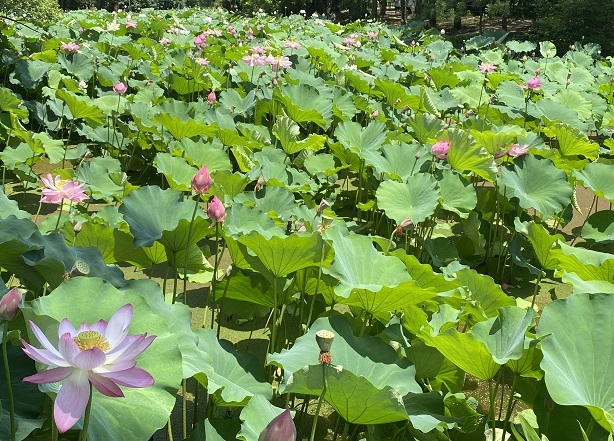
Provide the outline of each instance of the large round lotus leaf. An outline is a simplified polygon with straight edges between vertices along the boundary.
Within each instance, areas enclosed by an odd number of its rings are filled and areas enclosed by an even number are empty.
[[[399,259],[391,256],[385,256],[374,248],[371,238],[355,234],[343,236],[338,228],[327,232],[328,237],[333,239],[333,248],[335,255],[333,263],[323,271],[341,280],[335,289],[336,294],[342,297],[349,297],[353,289],[359,289],[377,292],[385,286],[395,286],[409,279],[405,266]]]
[[[527,328],[532,325],[535,312],[533,309],[524,309],[514,306],[501,308],[498,311],[498,316],[475,324],[472,329],[472,333],[476,339],[484,343],[490,352],[494,360],[499,364],[505,364],[509,359],[517,360],[522,356]]]
[[[255,395],[249,402],[241,412],[240,418],[242,419],[241,429],[237,435],[237,438],[245,441],[259,441],[260,434],[274,418],[284,412],[284,410],[274,406],[263,395]]]
[[[541,344],[544,357],[540,365],[545,373],[545,379],[549,394],[556,403],[563,405],[575,405],[586,406],[597,421],[605,428],[610,430],[614,421],[614,352],[611,347],[614,336],[614,296],[605,294],[585,295],[574,294],[567,299],[553,302],[545,307],[540,320],[537,336],[544,338]]]
[[[446,131],[442,134],[441,139],[447,139],[450,143],[450,147],[447,157],[447,161],[453,169],[462,172],[472,172],[485,179],[491,182],[495,180],[497,169],[496,165],[492,156],[488,154],[484,148],[475,143],[475,141],[464,132],[459,130],[451,129]]]
[[[190,233],[190,223],[194,210],[195,202],[184,200],[183,194],[178,191],[170,189],[164,190],[156,186],[145,186],[134,191],[124,199],[119,211],[129,225],[134,238],[134,247],[145,246],[150,246],[157,240],[164,239],[160,242],[168,248],[175,251],[185,248],[188,244],[188,236],[190,236],[190,243],[195,243],[203,237],[208,225],[202,211],[197,209],[195,221]]]
[[[133,304],[134,316],[129,327],[129,335],[145,333],[157,336],[151,346],[136,358],[137,366],[148,371],[156,382],[148,388],[122,388],[126,398],[113,398],[94,392],[88,438],[93,441],[104,441],[114,439],[147,439],[166,423],[175,404],[175,392],[179,387],[182,377],[182,355],[179,348],[180,338],[189,324],[189,317],[182,314],[184,306],[165,304],[157,284],[144,280],[130,284],[128,289],[120,291],[102,279],[81,277],[66,281],[48,295],[34,300],[24,311],[26,318],[38,324],[53,344],[57,344],[57,322],[65,318],[77,327],[82,321],[91,324],[101,319],[108,320],[115,311],[125,304]],[[178,327],[175,319],[179,312],[185,321]],[[35,339],[29,330],[30,342],[36,344]]]
[[[608,243],[614,241],[614,211],[608,210],[604,210],[595,213],[588,217],[582,229],[581,234],[582,238],[595,242]]]
[[[231,407],[244,406],[251,398],[259,395],[271,399],[272,389],[270,384],[266,382],[266,375],[262,363],[252,353],[238,353],[230,342],[226,340],[218,340],[214,330],[206,329],[201,329],[194,332],[198,338],[198,350],[204,353],[208,363],[202,365],[201,372],[193,376],[207,389],[213,403],[217,406]]]
[[[554,214],[563,210],[571,201],[572,189],[568,182],[565,172],[556,168],[549,159],[539,159],[533,156],[525,156],[522,162],[515,164],[512,170],[502,169],[499,184],[500,191],[510,198],[514,197],[518,198],[521,207],[527,209],[532,208],[538,211],[544,219],[548,219]]]
[[[374,120],[365,127],[362,127],[360,123],[349,121],[345,121],[340,124],[335,131],[335,135],[344,147],[361,156],[366,152],[379,150],[386,138],[386,126],[380,121]]]
[[[381,183],[376,192],[378,207],[384,210],[387,216],[398,224],[402,223],[404,219],[409,219],[415,224],[420,223],[433,214],[439,203],[439,191],[437,187],[437,182],[430,174],[424,173],[415,174],[407,183],[400,183],[395,181],[387,180]]]
[[[461,176],[449,170],[442,170],[442,175],[438,178],[440,193],[442,201],[442,207],[447,210],[457,213],[462,218],[467,218],[477,203],[477,197],[475,189],[471,183]]]
[[[379,389],[390,386],[400,394],[404,395],[409,392],[420,393],[421,389],[415,380],[415,369],[407,359],[400,359],[394,350],[380,338],[371,336],[357,337],[353,334],[351,325],[345,316],[333,316],[320,318],[314,322],[309,332],[303,336],[298,338],[292,348],[268,356],[268,364],[275,364],[283,368],[287,374],[294,373],[306,366],[318,362],[319,349],[316,340],[316,332],[323,330],[328,330],[334,333],[335,337],[330,351],[335,365],[341,366],[345,369],[368,380],[373,386]]]
[[[415,174],[421,171],[422,166],[428,161],[429,157],[426,155],[419,155],[422,148],[419,144],[406,144],[404,143],[399,145],[395,144],[387,144],[382,147],[381,152],[377,151],[368,151],[364,153],[364,156],[366,164],[374,167],[377,173],[385,173],[393,179],[401,180],[403,182],[407,182]]]
[[[326,366],[327,372],[326,377],[327,385],[324,397],[327,402],[347,421],[354,424],[381,424],[409,419],[401,395],[389,386],[376,387],[365,378],[348,371],[345,366],[337,365]],[[313,364],[304,367],[289,377],[285,391],[297,394],[319,396],[324,386],[323,371],[324,365]]]
[[[585,187],[590,188],[598,196],[603,197],[611,201],[614,201],[614,181],[610,177],[612,168],[612,164],[607,164],[596,162],[587,164],[581,171],[574,172],[577,178]]]

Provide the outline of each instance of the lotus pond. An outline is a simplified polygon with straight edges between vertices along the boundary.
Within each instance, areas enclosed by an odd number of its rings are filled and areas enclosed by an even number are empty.
[[[595,46],[578,44],[561,57],[551,42],[535,44],[493,34],[471,38],[460,48],[418,24],[393,29],[378,23],[335,24],[316,17],[238,17],[214,9],[134,12],[75,11],[50,28],[5,21],[1,33],[0,139],[3,191],[0,195],[0,310],[3,360],[0,378],[0,440],[159,440],[308,440],[608,440],[614,432],[614,212],[610,203],[614,200],[614,66]]]

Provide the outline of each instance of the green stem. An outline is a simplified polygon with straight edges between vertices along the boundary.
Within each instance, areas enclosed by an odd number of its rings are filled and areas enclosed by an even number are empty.
[[[173,441],[173,437],[171,424],[171,420],[169,419],[166,426],[167,430],[167,434],[166,435],[167,441]]]
[[[51,419],[51,441],[58,441],[58,435],[59,437],[57,426],[54,418],[52,414]]]
[[[594,428],[595,424],[595,420],[596,419],[592,418],[585,432],[588,439],[588,436],[589,438]]]
[[[182,431],[183,439],[187,439],[187,380],[183,378],[182,383]]]
[[[278,300],[278,296],[277,285],[278,287],[277,278],[274,281],[274,303],[272,320],[271,327],[271,333],[270,348],[269,353],[274,353],[276,348],[277,326],[277,317],[278,309],[277,311]]]
[[[221,321],[218,316],[221,316],[223,309],[226,296],[229,285],[230,279],[231,276],[228,276],[226,280],[226,282],[227,282],[225,286],[220,304],[220,309],[218,315],[217,336],[219,340],[220,335],[221,325]]]
[[[217,275],[219,267],[220,257],[218,252],[219,238],[219,227],[220,223],[218,221],[215,226],[216,227],[215,234],[215,250],[214,269],[213,278],[211,284],[211,293],[213,305],[212,310],[211,325],[211,329],[215,328],[214,327],[215,305],[215,293],[217,286]],[[218,318],[219,321],[219,315]]]
[[[347,441],[347,438],[349,430],[349,422],[347,421],[345,421],[345,424],[341,440],[343,441]]]
[[[311,432],[310,441],[314,441],[317,425],[317,423],[322,404],[327,387],[327,371],[328,363],[322,363],[323,381],[323,387],[322,391],[318,400],[317,406],[313,421]]]
[[[58,218],[54,229],[54,232],[57,232],[59,228],[60,221],[62,212],[62,206],[63,202],[60,203]]]
[[[513,404],[515,400],[514,397],[515,389],[518,377],[515,373],[513,380],[510,390],[509,395],[505,417],[503,424],[503,431],[504,437],[506,432],[507,424],[511,416]]]
[[[492,437],[492,441],[495,441],[495,434],[496,436],[495,427],[495,402],[494,404],[495,397],[495,393],[493,387],[493,382],[491,378],[489,381],[489,418],[491,421]]]
[[[531,304],[531,308],[533,308],[535,304],[536,296],[539,289],[539,285],[541,281],[543,272],[543,270],[540,270],[540,274],[538,276],[537,280],[535,284],[532,300]]]
[[[187,306],[187,269],[189,253],[189,247],[192,231],[193,225],[198,208],[199,207],[200,197],[198,194],[190,223],[188,232],[186,250],[185,255],[183,277],[183,301]]]
[[[10,437],[11,441],[15,441],[16,426],[15,423],[14,397],[13,396],[11,379],[8,358],[7,347],[8,321],[3,324],[2,350],[4,366],[8,396],[9,401],[10,423]]]
[[[315,302],[317,296],[322,273],[323,263],[325,255],[326,245],[327,245],[325,241],[322,241],[322,247],[320,264],[318,268],[318,275],[316,283],[315,290],[313,295],[308,318],[305,329],[305,333],[307,333],[310,325],[313,313]]]
[[[92,383],[89,384],[90,392],[88,402],[85,411],[83,426],[79,435],[78,441],[87,441],[87,433],[89,424],[91,409],[93,392],[92,389]]]

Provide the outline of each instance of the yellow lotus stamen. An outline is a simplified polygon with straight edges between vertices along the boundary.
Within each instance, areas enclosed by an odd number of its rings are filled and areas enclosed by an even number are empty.
[[[99,333],[95,331],[83,331],[73,338],[75,342],[81,351],[94,348],[98,348],[105,352],[110,349],[109,343],[106,338]]]

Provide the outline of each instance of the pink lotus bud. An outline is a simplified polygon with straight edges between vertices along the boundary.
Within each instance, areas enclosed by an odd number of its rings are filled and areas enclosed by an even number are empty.
[[[287,409],[272,420],[263,431],[259,435],[258,441],[296,441],[297,434],[295,426],[289,409]]]
[[[119,82],[113,86],[113,90],[115,93],[122,94],[126,93],[128,89],[127,85],[122,82]]]
[[[370,115],[370,118],[373,119],[377,118],[379,116],[379,112],[378,109],[374,109]]]
[[[321,216],[323,212],[325,209],[330,207],[330,202],[329,204],[326,200],[322,199],[317,209],[316,216]]]
[[[434,144],[431,148],[431,153],[436,157],[440,159],[444,159],[447,158],[448,151],[450,147],[450,142],[446,141],[438,141],[438,142]]]
[[[527,81],[526,85],[527,87],[528,88],[532,90],[537,90],[541,88],[541,82],[539,77],[537,76],[535,76]]]
[[[213,90],[208,94],[207,98],[207,102],[211,105],[213,105],[216,101],[216,95],[214,91]]]
[[[73,228],[74,232],[76,232],[77,233],[81,231],[83,222],[81,221],[79,221],[75,223]]]
[[[213,222],[212,226],[219,222],[223,222],[226,216],[226,214],[224,206],[218,197],[214,196],[212,200],[211,200],[207,209],[207,215]]]
[[[507,153],[510,157],[518,157],[523,155],[527,153],[529,146],[525,144],[526,145],[520,146],[520,145],[516,143],[509,146]]]
[[[0,300],[0,319],[7,321],[12,320],[16,315],[19,309],[19,305],[21,301],[21,295],[16,288],[11,288]]]
[[[191,183],[191,187],[193,191],[197,194],[202,194],[208,191],[211,186],[213,182],[206,165],[203,165],[195,175],[192,179]]]

